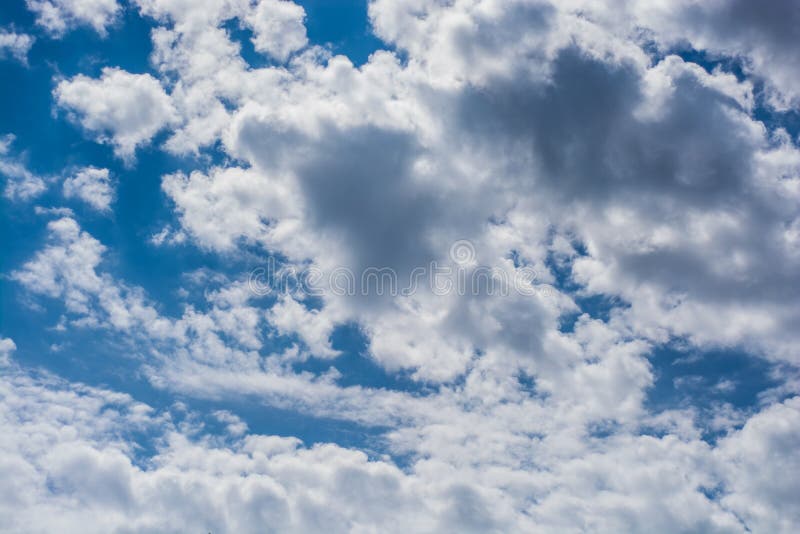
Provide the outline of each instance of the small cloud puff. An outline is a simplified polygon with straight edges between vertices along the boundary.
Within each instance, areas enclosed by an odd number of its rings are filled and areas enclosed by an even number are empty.
[[[68,31],[79,26],[89,26],[102,36],[107,35],[107,27],[113,23],[121,9],[116,0],[26,0],[27,8],[36,15],[36,24],[42,27],[52,36],[58,38],[64,35]]]
[[[116,155],[127,161],[132,161],[137,148],[146,144],[163,128],[177,121],[176,113],[169,96],[158,81],[149,74],[132,74],[117,68],[104,68],[99,80],[82,75],[60,82],[53,93],[58,106],[68,110],[70,116],[88,132],[94,134],[97,140],[112,145]]]
[[[35,40],[32,36],[2,29],[0,29],[0,59],[11,57],[23,63],[27,63],[27,55],[33,45]]]
[[[15,142],[15,137],[12,133],[0,137],[0,176],[6,177],[6,182],[3,195],[10,200],[29,200],[43,193],[47,188],[45,180],[28,169],[20,156],[12,153],[11,146]]]
[[[87,203],[94,209],[101,212],[106,212],[110,211],[110,206],[114,199],[114,192],[111,182],[109,170],[104,168],[86,167],[77,171],[75,175],[66,179],[63,185],[63,193],[66,198],[77,198]]]

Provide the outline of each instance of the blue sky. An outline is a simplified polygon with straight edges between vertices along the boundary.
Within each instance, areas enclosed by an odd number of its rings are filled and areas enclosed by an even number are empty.
[[[800,318],[800,62],[796,46],[800,15],[789,0],[773,0],[770,11],[754,12],[744,0],[648,7],[647,2],[420,1],[154,0],[11,0],[0,9],[0,410],[9,438],[0,448],[0,493],[17,496],[0,507],[0,531],[81,530],[90,517],[98,532],[259,531],[423,532],[793,532],[800,522],[796,500],[800,409],[796,324]],[[312,276],[316,291],[261,291],[256,274],[269,265],[298,276]],[[363,282],[372,271],[402,284],[422,272],[413,292],[383,292]],[[354,293],[339,292],[342,272],[353,278]]]

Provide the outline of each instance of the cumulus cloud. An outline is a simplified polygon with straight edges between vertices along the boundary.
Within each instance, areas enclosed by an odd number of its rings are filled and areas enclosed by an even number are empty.
[[[36,23],[42,27],[55,37],[60,37],[69,30],[79,26],[88,26],[102,36],[106,36],[108,26],[112,24],[121,10],[121,6],[114,0],[26,0],[26,5],[36,16]]]
[[[27,56],[29,51],[33,45],[35,40],[32,36],[3,29],[0,29],[0,59],[11,57],[23,63],[27,63]]]
[[[800,398],[795,397],[770,407],[748,420],[741,430],[724,439],[717,452],[722,462],[722,469],[731,493],[723,498],[725,505],[741,514],[754,531],[789,532],[800,522],[800,510],[794,497],[798,490],[798,480],[790,474],[797,471],[799,459],[791,444],[797,442],[800,419]]]
[[[767,9],[761,9],[746,0],[727,0],[717,2],[683,1],[673,5],[636,1],[619,3],[623,8],[611,16],[650,29],[657,42],[664,48],[689,46],[708,53],[713,57],[728,57],[740,59],[745,70],[765,80],[768,85],[768,97],[772,104],[781,109],[786,109],[800,104],[800,93],[797,89],[800,78],[800,60],[792,45],[800,36],[800,11],[792,0],[778,0],[770,2]]]
[[[88,204],[94,209],[101,212],[105,212],[109,211],[114,195],[109,170],[105,169],[90,167],[86,167],[79,170],[72,176],[66,179],[63,184],[63,193],[66,198],[78,198]]]
[[[239,239],[245,239],[255,242],[266,239],[267,235],[272,233],[285,234],[291,231],[291,227],[275,227],[274,223],[284,217],[292,208],[291,192],[279,184],[269,181],[261,174],[251,169],[231,168],[211,169],[207,176],[197,170],[188,176],[182,173],[164,176],[162,182],[162,189],[175,202],[183,227],[206,248],[222,251],[231,250]]]
[[[106,274],[96,272],[106,248],[98,241],[81,229],[73,218],[64,217],[48,223],[50,243],[20,269],[12,273],[11,277],[33,293],[63,299],[67,309],[78,317],[79,324],[90,326],[112,325],[117,328],[130,328],[136,325],[145,325],[150,335],[158,337],[168,334],[168,323],[159,317],[155,309],[144,300],[139,290],[118,285]]]
[[[229,153],[252,164],[250,169],[226,168],[164,177],[163,189],[175,203],[184,230],[205,248],[231,252],[239,243],[257,243],[297,261],[313,261],[317,266],[390,267],[405,275],[415,266],[443,257],[450,242],[466,235],[479,245],[483,259],[496,269],[524,248],[523,263],[536,266],[544,280],[553,278],[547,263],[549,232],[583,243],[589,254],[571,258],[568,267],[585,294],[620,295],[631,307],[615,314],[617,327],[656,342],[683,335],[701,346],[740,344],[770,357],[792,360],[794,310],[774,288],[794,286],[793,202],[784,195],[797,178],[796,147],[752,118],[753,86],[721,72],[709,73],[672,55],[652,65],[646,53],[619,28],[546,3],[517,2],[506,7],[422,4],[413,10],[388,1],[372,3],[369,12],[378,34],[411,54],[405,68],[390,53],[377,54],[358,70],[346,59],[310,51],[296,59],[289,71],[279,67],[247,70],[221,23],[252,14],[243,4],[213,3],[182,11],[174,2],[141,2],[142,12],[172,24],[154,33],[154,60],[159,69],[184,81],[175,111],[188,121],[166,144],[171,151],[197,150],[219,136]],[[465,371],[475,355],[494,348],[520,362],[532,348],[539,349],[562,313],[575,308],[566,298],[544,306],[524,304],[538,328],[513,336],[511,306],[495,305],[492,327],[461,311],[458,300],[420,298],[395,300],[376,314],[375,302],[329,299],[319,315],[329,325],[353,319],[364,325],[375,357],[389,366],[419,368],[443,362],[418,376],[451,377]],[[727,258],[728,238],[752,245]],[[486,316],[493,299],[472,302]],[[679,241],[674,229],[682,227],[690,238]],[[720,244],[720,252],[708,255],[708,243]],[[232,112],[224,109],[223,101],[237,103]],[[504,62],[481,60],[502,56]]]
[[[177,117],[169,96],[158,81],[149,74],[132,74],[116,68],[104,68],[100,79],[94,79],[81,75],[60,82],[54,90],[54,96],[57,104],[68,111],[75,121],[100,141],[112,145],[116,155],[129,160],[133,158],[137,148],[148,143],[163,127],[174,123]]]
[[[248,435],[216,446],[210,436],[183,433],[169,413],[159,414],[125,395],[46,377],[35,377],[19,372],[2,376],[3,403],[0,412],[5,427],[13,428],[12,439],[3,440],[3,471],[11,476],[3,477],[3,528],[43,532],[56,528],[68,531],[158,531],[188,528],[209,531],[261,532],[266,524],[286,532],[334,531],[341,532],[371,528],[379,523],[398,531],[435,531],[438,521],[420,483],[389,463],[369,460],[364,453],[327,444],[306,448],[294,438]],[[148,459],[146,468],[134,462],[135,452],[123,439],[135,430],[158,433],[152,437],[163,441],[156,456]],[[445,509],[459,506],[458,498],[440,503]]]
[[[245,23],[255,32],[252,40],[256,50],[268,54],[278,60],[285,62],[290,54],[306,46],[308,41],[304,24],[305,12],[302,7],[292,2],[284,0],[260,0],[249,14],[245,16]]]

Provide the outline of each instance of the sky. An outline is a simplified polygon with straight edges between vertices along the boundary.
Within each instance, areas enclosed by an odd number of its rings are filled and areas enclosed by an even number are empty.
[[[327,532],[635,532],[794,533],[800,529],[800,132],[800,10],[795,0],[648,1],[644,0],[6,0],[0,6],[0,499],[1,532]]]

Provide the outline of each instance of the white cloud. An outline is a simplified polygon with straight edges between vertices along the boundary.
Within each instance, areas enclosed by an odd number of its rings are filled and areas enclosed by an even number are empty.
[[[267,321],[280,333],[286,335],[298,335],[308,347],[310,352],[316,357],[323,358],[332,358],[341,353],[331,347],[330,340],[335,324],[329,314],[322,314],[315,310],[309,310],[301,303],[287,296],[283,296],[267,311]]]
[[[213,414],[219,422],[225,424],[228,433],[234,436],[240,436],[246,433],[248,429],[247,424],[234,414],[225,410],[217,410]]]
[[[658,422],[642,409],[643,393],[653,380],[642,342],[629,340],[602,321],[580,318],[573,332],[548,339],[543,346],[554,359],[539,356],[531,363],[538,393],[534,398],[522,390],[513,371],[494,349],[479,359],[462,384],[422,396],[380,389],[337,386],[330,376],[314,378],[284,368],[279,355],[258,356],[258,311],[248,304],[252,296],[244,283],[233,283],[206,294],[212,308],[206,312],[188,309],[177,322],[157,315],[136,288],[127,288],[98,270],[104,248],[68,218],[49,223],[52,243],[12,276],[34,292],[64,298],[71,313],[93,319],[82,324],[106,325],[138,342],[151,340],[155,358],[144,368],[154,386],[201,397],[256,398],[265,403],[314,415],[389,427],[384,439],[390,451],[411,456],[413,468],[403,473],[387,460],[368,462],[364,454],[330,445],[304,449],[293,440],[250,435],[234,412],[212,413],[234,441],[224,444],[172,429],[166,416],[150,419],[148,409],[116,394],[56,383],[38,385],[22,375],[5,375],[7,413],[40,417],[60,428],[37,428],[38,445],[14,464],[17,501],[8,521],[33,522],[34,530],[47,528],[43,518],[58,515],[67,527],[81,524],[82,513],[105,511],[97,528],[162,529],[177,524],[247,531],[269,521],[284,521],[286,531],[316,529],[323,510],[329,528],[393,524],[400,530],[437,531],[456,524],[460,531],[529,530],[535,525],[544,532],[625,530],[743,532],[743,523],[783,528],[778,518],[787,504],[771,494],[751,506],[748,492],[760,492],[747,464],[726,459],[750,454],[768,426],[781,444],[792,425],[771,426],[793,415],[769,407],[715,448],[701,441],[691,419],[676,413]],[[137,424],[163,430],[166,438],[146,468],[134,466],[130,442],[117,438],[134,415]],[[77,415],[52,420],[47,402],[52,390],[82,390]],[[255,520],[246,505],[252,484],[272,486],[272,508],[261,503]],[[23,444],[30,441],[27,428],[12,418],[6,425]],[[659,438],[639,435],[640,425],[655,426],[668,433]],[[603,423],[615,428],[607,437],[588,435],[593,425]],[[57,393],[59,407],[76,403],[70,393]],[[419,510],[410,524],[404,522],[406,504]],[[19,445],[12,440],[5,458],[17,458]],[[193,481],[191,494],[180,490],[185,478]],[[35,464],[38,479],[22,477]],[[716,488],[724,488],[716,500],[705,496]],[[166,500],[174,504],[167,509],[152,504]],[[214,499],[220,487],[229,498]],[[58,514],[33,513],[58,509]],[[157,331],[170,333],[157,340]],[[109,401],[123,406],[108,409]]]
[[[9,431],[0,444],[3,452],[3,471],[7,474],[0,486],[3,495],[0,525],[5,529],[44,532],[57,528],[66,532],[159,531],[190,528],[205,531],[260,532],[266,523],[287,532],[370,530],[380,523],[394,531],[434,531],[439,523],[433,512],[435,505],[445,510],[459,506],[457,499],[434,504],[422,483],[386,461],[369,461],[365,454],[325,443],[308,449],[292,438],[247,435],[216,446],[210,436],[194,435],[190,427],[179,431],[170,414],[158,414],[127,396],[47,377],[35,378],[18,371],[1,377],[0,419]],[[156,433],[152,439],[160,443],[157,454],[146,462],[149,467],[139,467],[131,461],[136,453],[123,438],[136,430]]]
[[[10,361],[10,357],[16,349],[16,346],[13,340],[9,338],[0,338],[0,365],[8,365]]]
[[[800,467],[800,461],[795,446],[800,437],[800,398],[794,397],[770,407],[748,420],[741,430],[722,440],[717,452],[722,463],[721,468],[725,477],[728,494],[722,498],[723,504],[741,515],[754,532],[792,532],[800,522],[800,508],[795,497],[800,489],[800,483],[795,475]]]
[[[174,333],[170,331],[169,322],[159,317],[155,309],[143,299],[140,290],[127,288],[123,285],[116,285],[108,275],[96,271],[102,260],[106,247],[81,229],[73,218],[66,217],[52,221],[47,225],[50,243],[31,260],[23,265],[21,269],[11,273],[11,277],[33,293],[63,299],[68,311],[79,316],[78,323],[89,326],[111,326],[122,329],[138,326],[144,328],[149,335],[155,337],[168,337]]]
[[[27,63],[27,56],[29,51],[33,45],[35,40],[32,36],[2,29],[0,29],[0,60],[8,57],[12,57],[23,63]]]
[[[800,13],[792,0],[774,1],[766,11],[745,0],[724,0],[710,3],[693,0],[687,0],[672,4],[635,1],[629,3],[629,9],[615,15],[621,22],[630,17],[631,23],[651,29],[658,43],[663,47],[675,46],[682,47],[687,42],[696,49],[704,51],[714,56],[741,58],[744,69],[766,80],[773,105],[783,110],[800,104],[800,91],[796,90],[800,82],[800,60],[793,52],[793,43],[800,39]]]
[[[104,169],[92,167],[85,167],[77,171],[73,176],[66,179],[63,184],[63,193],[66,198],[78,198],[89,204],[94,209],[101,212],[108,212],[114,197],[114,192],[112,186],[108,169]]]
[[[267,54],[284,63],[292,53],[306,46],[308,41],[304,24],[305,12],[302,7],[292,2],[284,0],[259,0],[251,12],[245,16],[244,21],[255,32],[252,40],[256,50]]]
[[[149,74],[131,74],[116,68],[104,68],[100,79],[94,79],[81,75],[59,82],[53,93],[58,105],[71,113],[79,124],[101,142],[112,144],[116,155],[129,160],[133,159],[136,148],[148,143],[160,130],[176,121],[177,117],[170,99],[158,81]]]
[[[4,190],[4,196],[12,200],[28,200],[34,198],[44,192],[47,188],[45,180],[28,169],[20,157],[11,153],[11,146],[15,139],[15,135],[7,134],[0,138],[0,174],[6,178],[6,182]]]
[[[279,221],[289,214],[293,203],[290,191],[277,180],[270,180],[254,170],[231,167],[211,170],[207,176],[197,170],[188,176],[180,173],[165,176],[162,181],[162,188],[176,204],[183,227],[206,248],[218,250],[231,250],[238,239],[243,238],[256,242],[267,240],[269,235],[281,236],[291,230],[290,223],[281,222],[277,228],[272,221]]]
[[[69,30],[79,26],[89,26],[102,36],[106,35],[108,26],[112,24],[121,10],[121,6],[114,0],[26,0],[26,5],[36,16],[36,23],[44,28],[55,37],[60,37]]]
[[[790,140],[777,149],[760,124],[749,117],[753,104],[752,84],[669,57],[656,64],[616,26],[544,3],[445,5],[422,2],[414,7],[385,0],[369,6],[377,32],[410,54],[405,66],[392,53],[379,53],[358,70],[344,57],[329,57],[314,48],[295,58],[288,68],[248,69],[221,23],[254,14],[243,2],[211,2],[189,6],[178,1],[140,1],[142,12],[166,24],[154,32],[154,64],[163,73],[182,80],[173,93],[177,113],[186,121],[166,144],[169,151],[193,152],[221,137],[227,153],[252,165],[165,176],[162,187],[174,202],[185,234],[202,247],[230,253],[241,243],[258,244],[298,262],[310,261],[320,268],[386,266],[400,270],[443,257],[453,240],[467,236],[482,247],[482,257],[491,267],[506,268],[508,255],[525,248],[524,260],[552,280],[546,260],[550,230],[589,245],[589,254],[566,266],[587,293],[617,295],[633,305],[627,313],[614,315],[619,329],[658,343],[672,335],[685,336],[702,346],[741,344],[776,358],[791,358],[793,306],[786,307],[772,289],[791,277],[792,268],[769,274],[770,265],[794,265],[791,241],[792,201],[778,201],[789,182],[775,179],[798,174],[793,159],[773,156],[798,152]],[[329,298],[317,315],[327,329],[350,319],[362,323],[375,358],[387,367],[416,369],[418,378],[449,379],[467,370],[476,352],[495,352],[535,368],[530,355],[552,337],[560,314],[575,307],[566,296],[546,306],[490,299],[465,302],[419,297],[413,302],[397,300],[376,309],[373,302]],[[725,254],[699,256],[709,242],[720,242],[749,228],[745,242],[756,244],[756,233],[779,234],[786,250],[743,249],[724,261]],[[665,271],[658,265],[684,265],[688,256],[700,263],[693,272]],[[719,300],[691,298],[697,289],[714,287]],[[538,328],[519,329],[513,323],[521,312]],[[747,278],[763,281],[762,290],[741,284]],[[774,253],[781,257],[761,266],[757,259]],[[336,194],[343,186],[355,192],[344,199]],[[667,199],[656,211],[651,206],[660,198]]]

